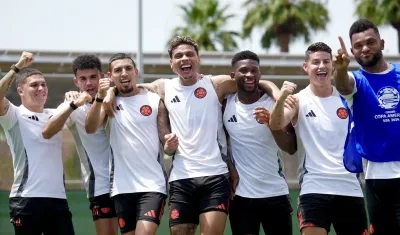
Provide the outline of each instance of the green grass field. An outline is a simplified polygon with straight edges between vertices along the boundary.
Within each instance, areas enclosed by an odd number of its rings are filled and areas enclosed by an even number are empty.
[[[73,217],[73,221],[75,229],[77,235],[95,235],[94,227],[92,223],[91,214],[88,208],[88,201],[85,192],[81,191],[69,191],[67,196]],[[0,235],[14,235],[12,226],[9,222],[8,192],[0,192]],[[168,222],[168,213],[164,213],[164,216],[157,234],[164,235],[169,235]],[[292,206],[296,212],[296,205],[298,194],[298,190],[291,190],[290,194],[292,201]],[[293,235],[300,235],[298,228],[298,224],[297,219],[294,212],[293,217]],[[230,227],[228,221],[224,234],[228,235],[231,234]],[[336,235],[335,234],[332,227],[330,234]]]

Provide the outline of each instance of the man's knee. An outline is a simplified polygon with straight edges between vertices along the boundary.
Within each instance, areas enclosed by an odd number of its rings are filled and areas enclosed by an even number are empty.
[[[194,235],[196,231],[197,227],[197,225],[195,224],[177,224],[179,225],[174,225],[170,227],[170,229],[171,235]]]

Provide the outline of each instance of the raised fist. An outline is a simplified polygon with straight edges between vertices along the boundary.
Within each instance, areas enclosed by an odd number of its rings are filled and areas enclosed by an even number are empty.
[[[78,107],[79,107],[87,103],[90,103],[93,99],[91,95],[90,95],[85,91],[84,91],[80,93],[78,97],[74,100],[74,104]]]
[[[297,85],[291,82],[285,81],[284,82],[281,88],[281,92],[280,99],[286,99],[289,95],[293,94],[294,91],[297,87]]]
[[[29,66],[33,63],[33,54],[29,52],[24,51],[21,56],[18,62],[15,66],[19,69],[22,69]]]
[[[106,97],[108,89],[110,88],[110,82],[109,78],[101,78],[99,81],[99,87],[98,91],[99,97],[100,98],[104,99]]]

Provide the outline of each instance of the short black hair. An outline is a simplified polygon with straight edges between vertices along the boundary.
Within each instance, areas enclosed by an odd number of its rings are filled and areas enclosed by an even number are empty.
[[[379,36],[379,31],[377,27],[371,20],[367,19],[360,19],[356,21],[351,25],[349,32],[350,42],[352,39],[353,34],[360,33],[365,31],[369,29],[373,29],[375,33]]]
[[[184,44],[188,45],[193,46],[197,54],[198,55],[199,55],[199,51],[197,42],[193,39],[187,36],[177,36],[173,39],[172,39],[169,45],[168,52],[171,59],[172,59],[173,50],[179,46]]]
[[[320,51],[329,53],[332,58],[332,49],[326,44],[322,42],[317,42],[312,44],[307,48],[307,49],[305,53],[305,61],[308,61],[309,57],[309,55],[313,53],[318,52]]]
[[[108,70],[111,71],[111,66],[112,62],[117,61],[115,60],[129,59],[131,60],[133,65],[135,66],[133,67],[136,67],[136,63],[134,61],[128,54],[124,53],[117,53],[115,54],[109,59]]]
[[[101,73],[102,69],[101,66],[101,62],[99,58],[95,55],[91,54],[82,54],[73,60],[72,64],[72,68],[75,75],[76,75],[77,71],[77,70],[94,69],[98,69]]]
[[[249,59],[249,60],[253,60],[257,61],[258,65],[260,62],[260,60],[257,54],[253,52],[248,50],[244,50],[237,53],[233,56],[231,63],[232,67],[239,61]]]
[[[27,78],[34,75],[42,75],[43,77],[42,71],[41,73],[38,69],[30,68],[24,68],[20,70],[16,76],[16,86],[19,87],[20,87],[25,84]]]

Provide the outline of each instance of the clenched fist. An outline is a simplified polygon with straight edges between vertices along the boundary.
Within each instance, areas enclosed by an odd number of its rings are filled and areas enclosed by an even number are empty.
[[[168,155],[172,155],[176,150],[178,148],[179,142],[178,138],[175,133],[171,133],[164,136],[165,143],[164,146],[164,153],[166,153]]]
[[[281,92],[280,97],[279,99],[283,100],[287,98],[289,95],[293,94],[294,91],[297,87],[297,85],[293,83],[288,81],[284,81],[284,82],[281,88]]]
[[[254,117],[258,123],[263,124],[269,125],[270,114],[268,110],[263,107],[256,107],[253,112]]]
[[[342,37],[338,36],[341,47],[338,50],[338,55],[334,57],[333,58],[334,67],[338,70],[347,70],[348,67],[350,62],[349,55],[346,48],[345,44],[342,38]]]
[[[104,99],[106,97],[108,89],[110,88],[110,82],[109,78],[101,78],[99,81],[99,88],[98,90],[99,98]]]
[[[24,51],[21,56],[18,62],[15,66],[19,69],[22,69],[29,66],[33,63],[33,54],[29,52]]]
[[[79,107],[87,103],[89,103],[93,100],[92,96],[85,91],[84,91],[82,92],[81,92],[77,98],[77,99],[74,100],[74,104],[78,107]]]

